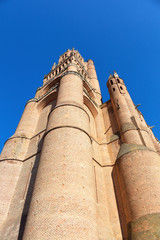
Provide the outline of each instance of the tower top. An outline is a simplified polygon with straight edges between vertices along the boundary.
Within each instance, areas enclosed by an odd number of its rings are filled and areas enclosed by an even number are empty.
[[[110,73],[108,80],[112,78],[119,78],[119,76],[115,70],[114,69],[113,73],[114,74]]]
[[[77,49],[76,51],[74,47],[71,49],[69,49],[63,54],[59,57],[59,62],[57,63],[60,63],[68,58],[72,56],[74,56],[79,60],[82,62],[84,62],[84,60],[82,56],[81,55]]]

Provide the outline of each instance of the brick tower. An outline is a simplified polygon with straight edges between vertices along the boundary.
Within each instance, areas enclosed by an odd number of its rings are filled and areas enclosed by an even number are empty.
[[[27,102],[24,112],[14,135],[7,140],[1,154],[0,163],[0,239],[5,240],[106,240],[145,240],[160,239],[160,159],[159,154],[160,150],[159,143],[146,123],[142,115],[132,101],[123,80],[115,73],[109,76],[107,84],[111,99],[102,104],[100,88],[93,61],[89,59],[86,63],[79,52],[73,49],[60,56],[58,64],[54,64],[50,73],[44,77],[43,86],[37,89],[35,97]]]

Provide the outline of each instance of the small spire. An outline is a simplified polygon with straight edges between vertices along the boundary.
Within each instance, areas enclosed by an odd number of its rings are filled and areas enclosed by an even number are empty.
[[[52,70],[55,68],[56,64],[55,61],[52,67]]]
[[[108,80],[114,77],[113,76],[113,75],[110,73]]]
[[[72,47],[72,51],[76,50],[74,49],[76,48]]]
[[[119,77],[119,76],[115,70],[114,71],[113,77],[114,76],[115,77]]]

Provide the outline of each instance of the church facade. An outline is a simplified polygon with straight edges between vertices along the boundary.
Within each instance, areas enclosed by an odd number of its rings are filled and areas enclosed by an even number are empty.
[[[51,71],[44,78],[42,87],[37,89],[35,97],[27,102],[22,116],[14,135],[7,140],[0,156],[0,239],[5,240],[77,240],[145,240],[160,239],[160,146],[151,129],[146,123],[141,113],[134,104],[123,81],[116,72],[109,76],[107,84],[110,95],[110,101],[102,103],[100,89],[93,60],[85,61],[77,50],[68,50],[60,56],[58,64],[54,64]]]

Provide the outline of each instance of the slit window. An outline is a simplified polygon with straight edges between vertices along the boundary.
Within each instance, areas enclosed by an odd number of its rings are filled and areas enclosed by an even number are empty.
[[[113,91],[115,91],[115,88],[113,88]]]
[[[122,86],[120,86],[120,89],[123,90]]]
[[[117,79],[117,82],[120,83],[120,81],[121,80]]]
[[[113,85],[113,81],[112,80],[110,81],[111,85]]]

